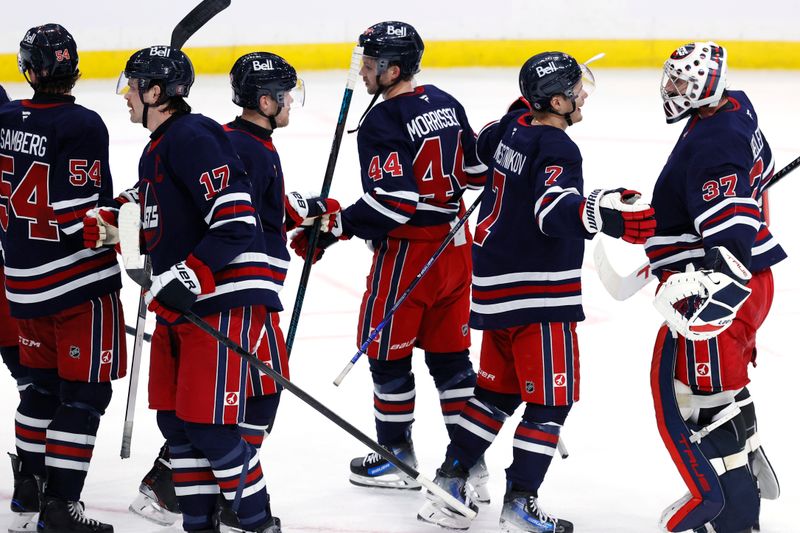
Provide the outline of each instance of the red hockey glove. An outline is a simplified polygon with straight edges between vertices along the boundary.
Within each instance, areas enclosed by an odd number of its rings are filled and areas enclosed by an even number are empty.
[[[620,188],[613,190],[596,189],[587,197],[582,214],[582,218],[585,228],[591,233],[602,232],[610,236],[635,244],[644,244],[647,239],[655,234],[656,224],[654,209],[648,204],[639,201],[641,194],[636,191]]]
[[[192,255],[186,259],[174,265],[168,270],[152,277],[152,283],[150,289],[144,296],[149,310],[154,312],[169,322],[174,322],[183,314],[189,311],[199,295],[212,293],[216,289],[212,271],[206,265]]]
[[[324,198],[317,196],[307,196],[297,192],[290,192],[285,197],[285,207],[287,218],[286,223],[288,230],[303,225],[309,225],[315,218],[336,213],[340,211],[340,205],[338,201],[332,198]],[[326,222],[327,221],[323,221],[323,226]]]
[[[117,221],[118,209],[105,208],[91,208],[86,214],[83,220],[83,233],[84,247],[89,248],[97,248],[104,246],[116,245],[119,241],[119,232],[117,226]]]

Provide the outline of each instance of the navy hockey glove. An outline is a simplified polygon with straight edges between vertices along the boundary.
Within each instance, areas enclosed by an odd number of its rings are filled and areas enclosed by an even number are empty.
[[[199,295],[211,293],[216,289],[212,271],[206,265],[191,254],[187,259],[174,265],[168,270],[152,277],[152,285],[144,297],[149,310],[154,312],[169,322],[174,322],[183,314],[189,311]]]
[[[109,246],[119,244],[119,231],[117,225],[118,210],[113,208],[94,208],[87,211],[83,221],[83,233],[84,247],[93,249],[103,246]]]
[[[591,233],[602,232],[610,236],[635,244],[644,244],[647,239],[655,234],[656,224],[654,209],[648,203],[638,202],[642,194],[636,191],[621,188],[613,190],[596,189],[587,197],[582,214],[582,220],[587,230]]]
[[[338,201],[332,198],[324,198],[317,196],[304,195],[301,193],[292,191],[285,196],[285,209],[287,217],[286,223],[287,229],[291,229],[304,225],[310,225],[316,217],[325,217],[323,220],[323,226],[331,224],[329,216],[340,211],[340,205]]]

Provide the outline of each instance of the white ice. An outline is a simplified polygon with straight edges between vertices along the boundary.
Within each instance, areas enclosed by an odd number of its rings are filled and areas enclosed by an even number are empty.
[[[555,459],[540,492],[544,509],[574,522],[578,532],[655,533],[661,510],[686,491],[657,434],[649,386],[650,361],[655,334],[661,321],[651,304],[653,285],[624,303],[611,300],[594,273],[591,253],[586,254],[584,281],[586,320],[579,327],[582,393],[562,433],[571,454],[567,460]],[[287,532],[322,533],[422,532],[435,530],[415,520],[423,495],[361,489],[347,483],[349,461],[368,449],[286,392],[273,431],[263,447],[263,463],[275,514],[281,517]],[[762,440],[783,485],[781,499],[762,503],[762,532],[800,532],[795,515],[800,497],[796,382],[800,367],[792,332],[800,315],[800,282],[797,278],[800,239],[793,218],[800,189],[800,173],[789,176],[771,192],[772,230],[792,258],[774,268],[776,292],[773,308],[759,335],[758,367],[751,370],[751,389],[757,409]],[[355,240],[333,246],[312,271],[291,363],[293,381],[373,437],[372,391],[366,361],[361,361],[339,389],[330,383],[354,353],[357,312],[371,258],[364,244]],[[654,70],[598,70],[598,88],[584,107],[585,121],[568,130],[583,152],[586,188],[626,186],[648,194],[682,127],[664,123],[658,91],[661,72]],[[115,383],[115,396],[102,422],[83,498],[89,515],[113,524],[117,533],[165,531],[126,511],[163,440],[146,403],[146,382],[141,382],[131,458],[124,461],[118,458],[128,379]],[[320,190],[346,77],[343,71],[305,73],[308,90],[306,108],[292,111],[292,125],[274,136],[285,170],[287,190]],[[792,98],[800,81],[800,72],[747,72],[731,70],[730,86],[746,90],[760,113],[760,122],[780,168],[798,156],[797,135],[800,113]],[[419,81],[436,84],[462,101],[475,129],[500,116],[517,93],[517,69],[424,70]],[[84,81],[75,90],[79,102],[101,113],[111,135],[111,166],[117,190],[136,180],[138,159],[148,132],[129,122],[124,101],[114,94],[114,80]],[[431,477],[443,458],[446,436],[435,390],[419,353],[414,356],[418,389],[414,437],[421,472]],[[482,508],[470,531],[496,531],[504,487],[504,470],[511,461],[511,437],[520,413],[509,421],[487,454],[493,501]],[[195,110],[227,123],[236,113],[225,76],[199,76],[189,100]],[[346,204],[361,194],[354,135],[343,140],[331,194]],[[0,449],[14,450],[13,416],[18,397],[9,376],[0,396],[6,429],[0,438]],[[629,272],[645,258],[641,249],[610,242],[619,271]],[[286,310],[282,315],[284,331],[288,324],[302,262],[295,258],[282,297]],[[124,298],[129,325],[135,323],[137,292],[126,279]],[[350,112],[349,126],[353,127],[369,99],[359,84]],[[0,466],[0,495],[7,503],[12,485],[10,468]],[[6,87],[13,98],[29,97],[28,87],[13,83]],[[480,334],[473,332],[473,360],[477,367]],[[6,503],[1,504],[0,525],[12,520]],[[142,370],[146,381],[147,351]]]

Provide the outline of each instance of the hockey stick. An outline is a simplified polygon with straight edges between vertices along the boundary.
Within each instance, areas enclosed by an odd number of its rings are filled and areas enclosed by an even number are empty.
[[[365,434],[286,378],[267,364],[203,320],[192,311],[182,314],[185,319],[243,358],[249,364],[270,378],[372,450],[407,475],[441,498],[452,508],[471,519],[475,517],[476,513],[433,482],[402,461],[392,452],[384,448]],[[150,286],[151,280],[141,263],[139,256],[139,238],[140,216],[139,207],[131,203],[122,205],[119,215],[120,241],[125,269],[130,278],[145,290]]]
[[[179,49],[183,47],[187,40],[212,18],[220,12],[230,6],[232,0],[203,0],[184,17],[175,27],[171,36],[170,47]]]
[[[356,46],[353,51],[346,84],[325,173],[320,196],[327,198],[329,193],[343,135],[349,109],[363,54],[363,47]],[[316,219],[308,236],[308,250],[304,264],[285,341],[287,353],[287,357],[291,354],[307,287],[317,246],[321,223],[320,219]]]
[[[144,289],[140,294],[137,323],[134,333],[134,345],[131,357],[131,369],[125,419],[124,423],[120,455],[124,459],[129,458],[131,445],[135,409],[138,387],[138,381],[143,343],[147,335],[144,331],[147,309],[144,298]],[[203,0],[188,13],[174,28],[171,36],[170,48],[181,49],[188,39],[212,18],[231,4],[231,0]],[[143,274],[149,279],[151,270],[149,258],[146,258],[142,270]],[[131,203],[124,205],[130,205],[138,211],[138,205]],[[138,229],[136,236],[138,244]],[[150,343],[150,337],[146,340]]]
[[[142,349],[145,338],[145,327],[147,308],[144,297],[145,291],[141,289],[139,300],[137,322],[134,332],[134,345],[131,358],[131,367],[129,377],[129,387],[120,454],[121,459],[126,459],[130,457],[132,435],[141,362]],[[144,261],[143,272],[149,280],[151,272],[151,265],[148,257]],[[136,208],[138,213],[138,204]]]
[[[645,286],[654,278],[651,271],[649,262],[643,263],[628,275],[621,275],[615,271],[610,262],[602,240],[599,240],[594,250],[593,254],[598,274],[603,285],[612,297],[618,300],[626,300]],[[763,193],[780,181],[800,165],[800,156],[773,175],[771,179],[762,190]]]
[[[358,360],[365,352],[368,346],[377,338],[380,333],[389,322],[397,310],[407,298],[423,277],[430,269],[439,256],[441,255],[471,214],[478,206],[483,196],[483,190],[460,219],[459,219],[446,236],[441,244],[406,289],[400,296],[382,320],[371,333],[334,381],[334,385],[339,386]]]
[[[137,329],[131,326],[127,325],[126,324],[125,329],[127,334],[136,337],[137,335]],[[152,340],[152,335],[148,333],[144,332],[143,337],[144,342],[150,343]],[[138,327],[138,320],[137,325]]]

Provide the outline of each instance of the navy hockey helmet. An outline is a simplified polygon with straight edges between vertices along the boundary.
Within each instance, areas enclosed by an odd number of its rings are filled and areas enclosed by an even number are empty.
[[[359,37],[358,44],[364,48],[364,55],[378,59],[378,74],[382,74],[391,64],[396,64],[400,67],[401,77],[414,75],[419,72],[422,55],[424,51],[424,43],[414,27],[407,23],[395,21],[387,21],[375,24],[366,29]]]
[[[590,71],[584,66],[579,64],[572,56],[561,52],[544,52],[533,56],[527,60],[520,70],[519,83],[521,93],[530,103],[533,110],[538,111],[549,111],[551,97],[558,95],[562,95],[573,101],[578,97],[574,90],[579,81],[586,75],[593,84],[593,78]]]
[[[258,109],[258,103],[261,95],[268,95],[275,99],[280,107],[284,105],[286,93],[292,93],[292,102],[302,105],[304,100],[304,84],[297,76],[296,70],[288,62],[278,55],[267,52],[254,52],[242,56],[235,62],[230,72],[230,81],[233,93],[232,100],[238,106],[249,109]]]
[[[29,71],[35,73],[37,77],[43,80],[67,80],[78,76],[79,72],[78,67],[79,58],[76,44],[72,35],[62,25],[51,23],[28,29],[20,44],[20,48],[18,56],[18,67],[21,73],[26,76]]]
[[[117,93],[125,93],[129,80],[134,79],[138,82],[138,90],[142,92],[150,88],[156,82],[163,82],[164,90],[157,105],[162,103],[171,97],[187,97],[194,80],[194,71],[192,63],[186,54],[179,49],[164,45],[157,45],[137,51],[128,60],[118,82]]]

